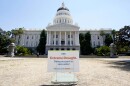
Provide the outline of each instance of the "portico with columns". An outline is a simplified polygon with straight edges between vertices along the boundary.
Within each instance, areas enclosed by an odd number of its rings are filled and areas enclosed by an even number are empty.
[[[69,11],[69,9],[64,6],[64,3],[62,3],[62,6],[58,9],[55,17],[53,21],[53,23],[51,26],[50,24],[46,27],[47,31],[47,35],[46,50],[46,55],[48,51],[49,50],[80,50],[79,37],[79,28],[78,26],[73,24],[73,21]]]

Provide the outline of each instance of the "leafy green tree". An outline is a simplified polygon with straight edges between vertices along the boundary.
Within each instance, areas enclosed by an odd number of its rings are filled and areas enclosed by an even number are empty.
[[[18,37],[18,46],[20,42],[20,35],[23,34],[23,28],[17,28],[19,29],[14,29],[10,32],[12,32],[12,37],[14,37],[16,41],[16,37],[17,35]]]
[[[79,37],[80,45],[81,43],[84,39],[84,34],[82,33],[79,34]]]
[[[25,56],[26,55],[30,55],[31,53],[29,49],[25,47],[21,46],[16,46],[17,54],[18,55]]]
[[[111,43],[113,43],[113,40],[110,34],[106,34],[105,40],[105,44],[106,46],[110,46]]]
[[[83,55],[85,51],[84,48],[84,46],[86,42],[83,42],[87,40],[83,40],[86,38],[84,38],[84,34],[82,33],[79,34],[80,47],[80,54],[82,54]]]
[[[11,35],[11,31],[7,31],[6,34],[9,38]]]
[[[88,55],[92,53],[91,41],[91,37],[90,32],[88,32],[84,34],[80,33],[79,35],[80,41],[80,50],[82,55]]]
[[[10,36],[9,31],[3,31],[1,28],[0,31],[0,53],[3,54],[7,53],[7,49],[9,44],[14,41],[12,39]]]
[[[91,40],[91,36],[90,32],[86,32],[88,33],[85,33],[85,40],[89,42],[89,44]]]
[[[87,47],[86,43],[87,41],[85,39],[81,41],[80,47],[81,51],[80,49],[82,55],[87,55]]]
[[[98,48],[96,48],[96,55],[101,56],[109,56],[110,54],[110,48],[107,46],[102,46]]]
[[[40,35],[40,38],[39,43],[37,47],[37,52],[38,50],[39,54],[43,54],[41,55],[45,54],[46,42],[46,34],[45,30],[43,30]]]
[[[117,47],[117,52],[120,53],[126,53],[130,48],[130,26],[124,26],[124,27],[120,29],[120,30],[116,32],[116,36],[115,43]],[[127,47],[129,48],[126,48]]]
[[[121,28],[118,33],[118,43],[119,43],[124,46],[130,46],[130,26],[124,26],[124,28]]]
[[[88,33],[85,33],[86,47],[87,47],[86,54],[88,55],[92,53],[91,40],[91,36],[90,32],[86,32]]]

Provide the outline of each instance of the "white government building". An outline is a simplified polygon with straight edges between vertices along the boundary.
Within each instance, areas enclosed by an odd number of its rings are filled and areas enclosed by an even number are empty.
[[[112,29],[108,29],[104,28],[100,29],[101,30],[78,30],[81,28],[77,25],[79,24],[73,24],[73,20],[71,15],[69,9],[64,6],[64,3],[61,4],[63,5],[59,8],[58,9],[53,21],[53,24],[48,24],[48,26],[46,28],[47,35],[46,48],[46,55],[48,50],[80,50],[79,37],[79,33],[85,33],[89,31],[91,35],[91,43],[92,47],[102,46],[104,44],[103,42],[103,38],[100,34],[100,31],[102,30],[106,33],[111,34]],[[24,33],[22,35],[21,33],[19,45],[27,47],[34,48],[34,49],[38,46],[41,32],[42,30],[33,29],[31,30],[24,29]],[[18,36],[16,39],[16,44],[18,44]]]

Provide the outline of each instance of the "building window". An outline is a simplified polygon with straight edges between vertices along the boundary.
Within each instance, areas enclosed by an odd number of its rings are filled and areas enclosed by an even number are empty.
[[[36,47],[38,44],[38,42],[36,42]]]
[[[95,48],[95,40],[93,43],[93,44]]]
[[[99,40],[99,35],[98,38]]]
[[[32,38],[33,40],[33,35]]]
[[[98,45],[100,46],[100,41],[98,41]]]
[[[73,45],[73,41],[71,41],[72,46]]]
[[[70,38],[70,35],[68,35],[68,38]]]
[[[29,39],[29,36],[27,36],[27,39]]]
[[[56,45],[58,45],[58,41],[56,41]]]
[[[31,41],[31,47],[33,47],[33,43]]]
[[[64,48],[61,48],[61,50],[64,50]]]
[[[65,41],[61,41],[61,44],[64,45],[65,43]]]
[[[56,35],[56,38],[58,38],[58,35]]]
[[[68,41],[68,46],[70,43],[70,41]]]
[[[66,24],[66,20],[65,18],[65,22]]]
[[[77,50],[74,48],[72,48],[72,50]]]
[[[50,48],[50,50],[53,50],[53,48]]]
[[[56,48],[56,50],[59,50],[59,48]]]
[[[70,48],[67,48],[67,50],[70,50]]]
[[[73,38],[73,35],[71,35],[71,38]]]
[[[60,22],[61,24],[61,20],[60,18]]]
[[[26,45],[28,45],[28,41],[27,40]]]

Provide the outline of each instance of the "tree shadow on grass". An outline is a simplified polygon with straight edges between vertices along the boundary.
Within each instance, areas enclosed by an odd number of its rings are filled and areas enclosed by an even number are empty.
[[[120,69],[126,71],[130,71],[130,60],[123,60],[121,61],[111,62],[108,64],[114,64],[113,66],[109,66],[111,67]]]

